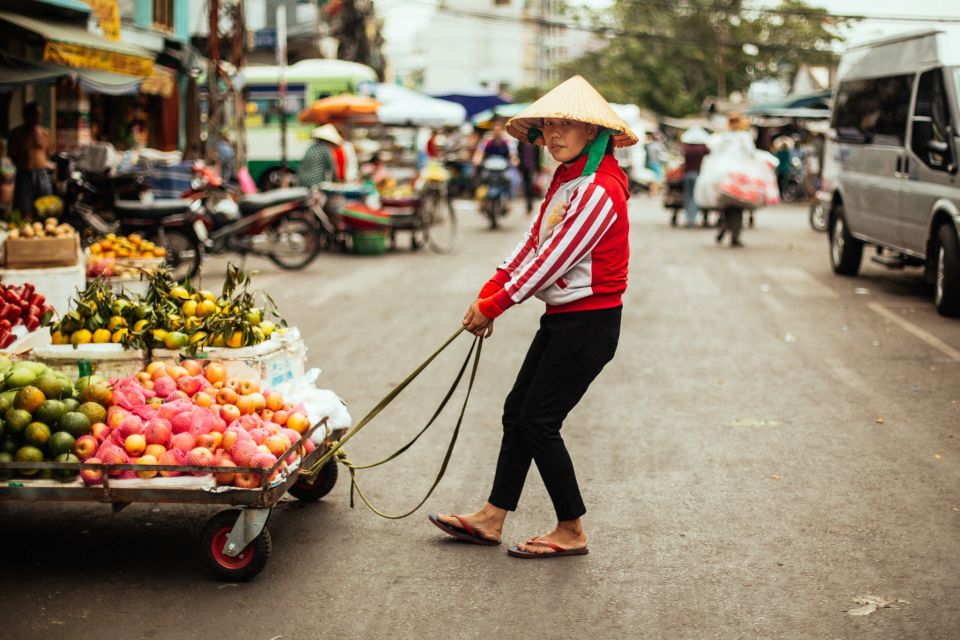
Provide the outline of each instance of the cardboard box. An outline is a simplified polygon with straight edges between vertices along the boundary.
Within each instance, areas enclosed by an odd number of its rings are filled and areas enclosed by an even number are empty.
[[[68,266],[77,265],[79,258],[79,236],[75,234],[69,237],[37,238],[6,238],[6,264],[8,268],[27,268]]]

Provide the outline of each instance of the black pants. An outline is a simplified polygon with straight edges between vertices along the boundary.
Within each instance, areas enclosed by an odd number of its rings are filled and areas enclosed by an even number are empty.
[[[727,208],[722,210],[721,227],[717,237],[718,242],[722,240],[728,230],[731,234],[731,242],[738,243],[742,227],[743,213],[743,209],[737,208]]]
[[[522,182],[523,186],[523,190],[526,206],[527,213],[532,213],[533,209],[534,194],[535,190],[534,187],[535,171],[528,169],[521,169]]]
[[[577,519],[586,512],[576,478],[572,462],[560,433],[564,418],[578,403],[592,382],[614,355],[619,339],[621,307],[608,309],[544,315],[512,388],[505,402],[503,417],[503,436],[492,490],[489,501],[492,505],[511,511],[516,509],[531,462],[535,462],[551,499],[559,521]]]

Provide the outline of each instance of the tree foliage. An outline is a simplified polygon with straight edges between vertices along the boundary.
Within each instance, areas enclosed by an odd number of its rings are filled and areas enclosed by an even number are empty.
[[[745,8],[742,0],[616,0],[610,9],[592,14],[593,25],[606,33],[605,40],[581,57],[563,66],[564,77],[577,73],[583,75],[610,101],[637,104],[670,116],[681,116],[699,112],[705,99],[724,88],[727,93],[746,90],[753,81],[771,77],[788,80],[801,64],[823,64],[835,61],[834,45],[842,40],[839,32],[844,21],[831,17],[824,9],[810,7],[801,0],[783,0],[777,8],[760,11]]]

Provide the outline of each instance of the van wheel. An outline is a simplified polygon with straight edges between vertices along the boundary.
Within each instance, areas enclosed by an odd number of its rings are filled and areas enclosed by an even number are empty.
[[[935,302],[938,313],[944,316],[953,317],[960,316],[960,242],[953,225],[948,223],[939,226],[937,248],[935,257],[936,261]]]
[[[841,275],[854,276],[858,274],[861,262],[863,249],[863,242],[855,238],[848,232],[845,222],[842,205],[836,205],[832,216],[830,236],[830,252],[832,267],[834,272]]]

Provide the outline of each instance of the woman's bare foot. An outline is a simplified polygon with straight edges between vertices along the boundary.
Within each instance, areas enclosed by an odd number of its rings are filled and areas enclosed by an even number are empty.
[[[534,542],[551,543],[566,549],[581,549],[587,547],[587,538],[580,519],[559,522],[554,530],[546,534],[530,538],[524,543],[516,545],[520,550],[532,553],[547,554],[556,552],[552,548],[543,544],[534,544]]]
[[[489,540],[500,540],[504,522],[508,512],[488,503],[477,512],[458,515],[464,520],[482,537]],[[445,524],[458,528],[462,528],[462,524],[458,518],[448,514],[438,514],[437,518]]]

